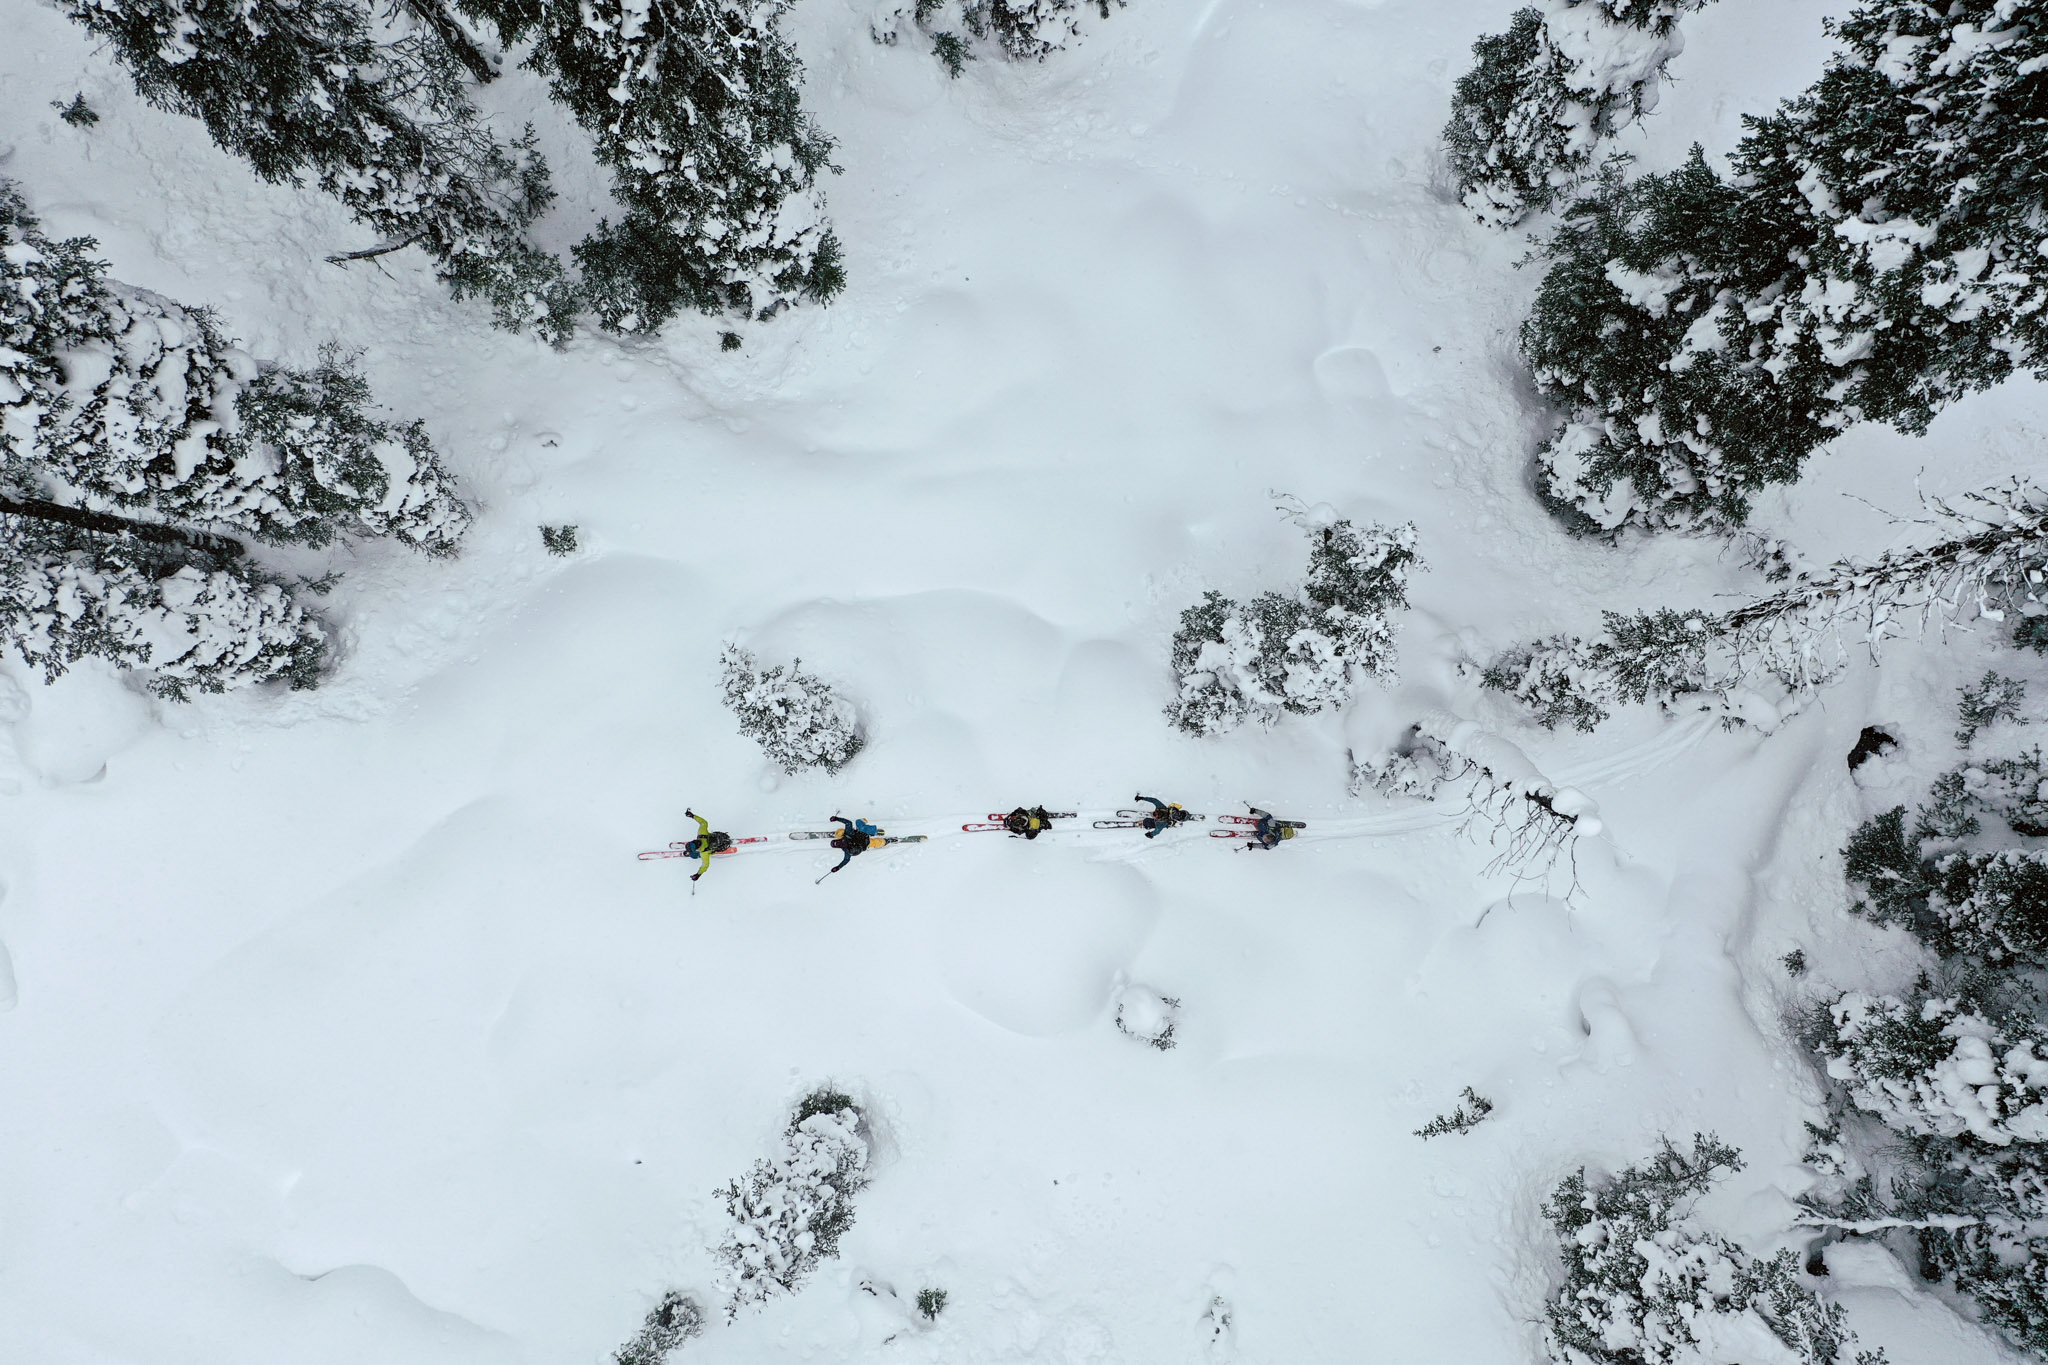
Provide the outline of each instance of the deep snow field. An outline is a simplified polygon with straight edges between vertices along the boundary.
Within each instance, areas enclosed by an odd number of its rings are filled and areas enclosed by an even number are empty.
[[[0,1359],[42,1365],[596,1365],[672,1286],[714,1299],[721,1185],[770,1152],[796,1098],[829,1079],[869,1107],[878,1162],[842,1251],[802,1288],[690,1343],[689,1362],[1531,1362],[1554,1252],[1538,1207],[1561,1173],[1637,1161],[1661,1134],[1716,1130],[1750,1162],[1701,1206],[1709,1223],[1760,1253],[1785,1245],[1818,1087],[1784,1028],[1797,988],[1776,958],[1804,945],[1819,986],[1909,981],[1907,940],[1851,919],[1833,847],[1940,765],[1953,685],[1915,660],[1990,647],[1969,633],[1897,647],[1769,735],[1635,712],[1589,736],[1540,732],[1455,670],[1458,656],[1597,621],[1600,608],[1703,601],[1761,581],[1708,543],[1668,538],[1624,552],[1568,539],[1527,493],[1525,465],[1543,425],[1513,343],[1539,272],[1450,201],[1436,138],[1474,37],[1505,26],[1510,0],[1136,0],[1043,66],[975,65],[957,82],[917,49],[869,40],[870,0],[802,0],[792,20],[812,112],[840,142],[828,191],[851,281],[840,300],[749,328],[737,354],[695,317],[642,344],[587,333],[557,354],[449,301],[416,256],[332,268],[364,236],[325,198],[259,184],[191,121],[150,110],[80,31],[34,0],[4,0],[0,160],[55,235],[95,235],[117,278],[215,308],[252,351],[305,363],[327,339],[355,348],[389,409],[422,417],[480,515],[461,558],[442,563],[378,543],[303,556],[348,573],[332,600],[340,665],[323,689],[159,703],[92,665],[55,684],[0,664]],[[1168,728],[1167,638],[1205,587],[1238,594],[1298,579],[1305,546],[1273,492],[1421,532],[1399,682],[1334,715],[1198,742]],[[1345,795],[1345,736],[1392,738],[1430,706],[1485,720],[1601,804],[1606,832],[1579,848],[1580,890],[1513,884],[1451,812]],[[2034,464],[2048,401],[2024,382],[1957,406],[1922,440],[1858,429],[1757,517],[1817,558],[1894,543],[1915,486],[1960,491]],[[1699,139],[1715,151],[1821,68],[1830,1],[1728,0],[1693,18],[1660,111],[1619,145],[1659,169]],[[735,636],[771,661],[797,655],[860,701],[870,747],[838,777],[781,778],[719,705],[717,653]],[[1827,1288],[1894,1365],[1974,1365],[2013,1358],[1872,1248],[1834,1248]],[[957,826],[1021,803],[1104,812],[1140,789],[1213,813],[1250,801],[1310,822],[1308,838],[1250,857],[1205,837],[1058,832],[1029,845]],[[934,836],[813,884],[833,855],[812,844],[721,858],[692,896],[682,863],[634,858],[690,833],[686,804],[737,834],[817,827],[835,811]],[[573,241],[597,193],[572,131],[525,74],[489,88],[498,108],[541,123]],[[1113,1026],[1114,998],[1132,983],[1183,1001],[1175,1050],[1147,1049]],[[1499,1105],[1474,1133],[1424,1143],[1410,1134],[1471,1084]],[[1851,778],[1842,755],[1873,720],[1904,726],[1904,752]],[[576,522],[582,550],[544,555],[538,523]],[[104,118],[79,131],[49,106],[79,90]],[[908,1307],[925,1285],[950,1294],[935,1323]]]

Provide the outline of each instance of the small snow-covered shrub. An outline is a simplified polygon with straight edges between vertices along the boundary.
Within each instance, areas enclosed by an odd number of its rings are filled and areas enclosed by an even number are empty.
[[[1176,1033],[1181,1001],[1175,997],[1164,996],[1146,986],[1132,984],[1118,994],[1113,1020],[1116,1028],[1125,1035],[1160,1051],[1170,1050],[1176,1046]]]
[[[1690,1205],[1722,1173],[1742,1169],[1738,1152],[1708,1135],[1695,1135],[1692,1153],[1681,1152],[1666,1139],[1658,1155],[1600,1182],[1589,1182],[1582,1168],[1558,1184],[1545,1210],[1558,1238],[1566,1281],[1546,1304],[1545,1348],[1560,1365],[1713,1365],[1738,1360],[1755,1365],[1834,1365],[1852,1338],[1839,1307],[1826,1304],[1799,1283],[1789,1251],[1767,1260],[1750,1258],[1739,1245],[1706,1231],[1689,1216]]]
[[[2048,1039],[2034,1022],[2017,1015],[1996,1020],[1959,997],[1938,994],[1924,986],[1903,998],[1848,991],[1829,1006],[1828,1025],[1814,1040],[1830,1076],[1842,1086],[1852,1105],[1876,1116],[1895,1132],[1941,1138],[1969,1137],[1988,1147],[2048,1142]]]
[[[2025,699],[2026,686],[2023,682],[1988,670],[1976,684],[1962,689],[1958,709],[1959,726],[1955,734],[1957,743],[1966,747],[1973,743],[1978,733],[2002,720],[2025,724],[2019,710]]]
[[[539,529],[545,550],[552,556],[566,557],[575,553],[579,545],[578,527],[573,524],[558,525],[542,525]]]
[[[915,1300],[917,1311],[928,1321],[934,1321],[946,1307],[949,1297],[947,1291],[942,1288],[927,1287],[919,1290]]]
[[[52,681],[81,659],[92,657],[147,674],[149,690],[166,699],[184,700],[193,692],[218,693],[280,678],[295,688],[314,687],[327,644],[322,630],[279,584],[238,563],[225,562],[202,568],[116,539],[79,534],[70,527],[0,515],[0,638]]]
[[[1506,228],[1550,207],[1573,188],[1593,161],[1599,144],[1654,109],[1665,65],[1684,47],[1675,23],[1680,14],[1702,8],[1709,0],[1555,0],[1544,9],[1524,8],[1516,13],[1507,32],[1483,37],[1473,46],[1474,68],[1457,82],[1452,117],[1442,135],[1463,203],[1484,224]]]
[[[1346,519],[1307,525],[1313,536],[1308,574],[1302,588],[1292,596],[1269,591],[1242,605],[1212,591],[1183,613],[1169,656],[1180,686],[1166,714],[1181,729],[1195,735],[1223,734],[1250,720],[1269,725],[1285,713],[1312,714],[1347,703],[1362,679],[1390,680],[1396,667],[1391,611],[1405,607],[1407,577],[1420,566],[1413,525],[1357,527]]]
[[[754,654],[733,644],[722,655],[724,700],[739,720],[741,734],[758,742],[769,759],[791,775],[815,766],[836,773],[865,746],[853,704],[837,695],[820,677],[800,671],[800,660],[762,670]]]
[[[53,102],[52,107],[58,109],[60,118],[69,125],[80,128],[90,128],[100,121],[100,114],[90,106],[83,94],[79,92],[69,104]]]
[[[614,1365],[663,1365],[670,1353],[685,1342],[701,1333],[704,1323],[704,1313],[694,1299],[678,1291],[669,1291],[649,1313],[640,1331],[613,1354]]]
[[[877,42],[893,46],[911,32],[931,41],[933,54],[956,79],[976,56],[977,46],[1014,61],[1040,61],[1070,45],[1080,35],[1079,18],[1083,9],[1093,9],[1106,19],[1113,3],[1120,8],[1127,0],[902,0],[879,11],[870,29]]]
[[[720,1192],[734,1225],[716,1253],[729,1272],[728,1318],[735,1317],[742,1308],[790,1291],[822,1261],[837,1256],[839,1240],[853,1222],[853,1198],[868,1182],[870,1151],[865,1114],[849,1096],[822,1088],[801,1101],[783,1135],[781,1153],[773,1160],[758,1161],[743,1181],[736,1180]]]
[[[1416,1131],[1414,1135],[1425,1140],[1452,1133],[1463,1134],[1468,1133],[1491,1114],[1495,1104],[1489,1099],[1480,1095],[1469,1085],[1461,1090],[1461,1103],[1448,1114],[1437,1116]]]

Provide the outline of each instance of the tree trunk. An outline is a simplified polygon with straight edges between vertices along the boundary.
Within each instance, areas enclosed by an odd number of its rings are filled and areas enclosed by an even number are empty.
[[[0,514],[56,522],[109,534],[129,536],[154,543],[176,545],[205,552],[223,559],[238,559],[245,553],[241,542],[220,535],[139,521],[35,499],[16,500],[0,493]]]

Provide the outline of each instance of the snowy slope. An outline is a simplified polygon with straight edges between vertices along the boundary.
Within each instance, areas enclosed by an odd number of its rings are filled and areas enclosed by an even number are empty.
[[[1565,1169],[1634,1161],[1663,1133],[1715,1129],[1751,1161],[1706,1207],[1717,1226],[1763,1253],[1788,1224],[1816,1089],[1782,1032],[1794,989],[1774,959],[1801,943],[1840,985],[1911,978],[1901,941],[1848,921],[1831,849],[1866,806],[1840,758],[1870,719],[1947,728],[1905,648],[1769,738],[1637,715],[1588,736],[1513,732],[1546,770],[1602,803],[1571,904],[1501,879],[1455,822],[1346,797],[1338,716],[1198,743],[1166,728],[1166,642],[1184,605],[1297,580],[1304,548],[1270,491],[1419,527],[1425,560],[1402,631],[1403,681],[1361,699],[1349,732],[1392,736],[1432,706],[1515,723],[1453,669],[1461,648],[1589,622],[1601,608],[1707,598],[1751,581],[1699,543],[1659,542],[1628,555],[1567,540],[1524,490],[1539,424],[1513,343],[1536,273],[1449,202],[1435,139],[1472,38],[1506,22],[1505,0],[1138,0],[1041,68],[974,67],[957,83],[918,51],[872,44],[867,0],[806,0],[793,21],[815,115],[841,141],[830,195],[852,282],[841,301],[750,329],[735,355],[698,319],[642,345],[585,336],[560,355],[492,331],[405,258],[345,271],[319,264],[357,231],[318,196],[258,185],[196,126],[140,105],[111,61],[45,6],[6,0],[0,161],[56,233],[97,235],[119,278],[218,309],[229,331],[284,359],[342,340],[395,412],[422,415],[481,512],[462,558],[430,563],[383,545],[303,557],[343,569],[341,669],[320,692],[157,705],[89,668],[48,689],[7,661],[0,681],[0,929],[17,1004],[0,1018],[0,1359],[42,1363],[600,1362],[668,1287],[710,1292],[724,1213],[712,1190],[769,1152],[796,1096],[830,1078],[871,1106],[881,1158],[842,1253],[800,1294],[706,1331],[690,1361],[1526,1361],[1551,1271],[1537,1205]],[[1140,789],[1214,812],[1253,800],[1334,836],[1243,856],[1201,836],[955,836],[870,856],[820,887],[816,845],[722,858],[692,898],[680,864],[632,858],[688,833],[686,803],[736,833],[814,827],[835,811],[934,835],[1020,802],[1112,809]],[[1820,555],[1884,542],[1898,531],[1838,490],[1909,508],[1914,475],[1957,489],[2030,459],[2048,404],[2019,384],[1948,413],[1923,442],[1861,431],[1759,516]],[[1825,51],[1821,2],[1727,0],[1696,18],[1659,113],[1623,144],[1660,167],[1808,81]],[[796,655],[860,699],[871,747],[838,778],[773,774],[717,703],[718,646],[735,634],[768,659]],[[1840,1258],[1832,1286],[1895,1365],[1958,1365],[2006,1358],[1874,1252]],[[1177,1049],[1159,1053],[1117,1033],[1112,999],[1130,981],[1182,1000]],[[495,88],[503,107],[542,121],[569,201],[596,180],[523,77]],[[1478,1131],[1425,1144],[1409,1135],[1471,1084],[1499,1105]],[[541,553],[538,522],[577,522],[585,548],[566,562]],[[81,89],[105,117],[81,132],[47,106]],[[932,1325],[907,1307],[925,1285],[951,1295]]]

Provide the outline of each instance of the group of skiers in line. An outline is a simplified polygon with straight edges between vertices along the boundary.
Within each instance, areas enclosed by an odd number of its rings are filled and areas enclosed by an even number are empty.
[[[842,854],[838,863],[823,875],[828,876],[845,868],[856,855],[895,842],[881,828],[866,820],[833,815],[830,820],[841,828],[828,845]],[[1140,794],[1132,798],[1152,808],[1129,821],[1097,822],[1105,827],[1141,828],[1147,840],[1188,821],[1203,819],[1180,805]],[[1246,804],[1252,818],[1226,817],[1252,826],[1239,846],[1272,850],[1304,828],[1301,822],[1282,820],[1262,809]],[[712,856],[734,848],[734,840],[727,832],[711,830],[708,820],[689,809],[685,812],[698,826],[698,835],[680,846],[681,856],[699,863],[689,879],[696,882],[709,868]],[[1030,841],[1053,827],[1055,820],[1072,817],[1039,806],[1018,807],[999,819],[999,826],[1009,834]],[[922,841],[923,836],[909,836],[908,842]],[[968,828],[996,828],[995,824]]]

